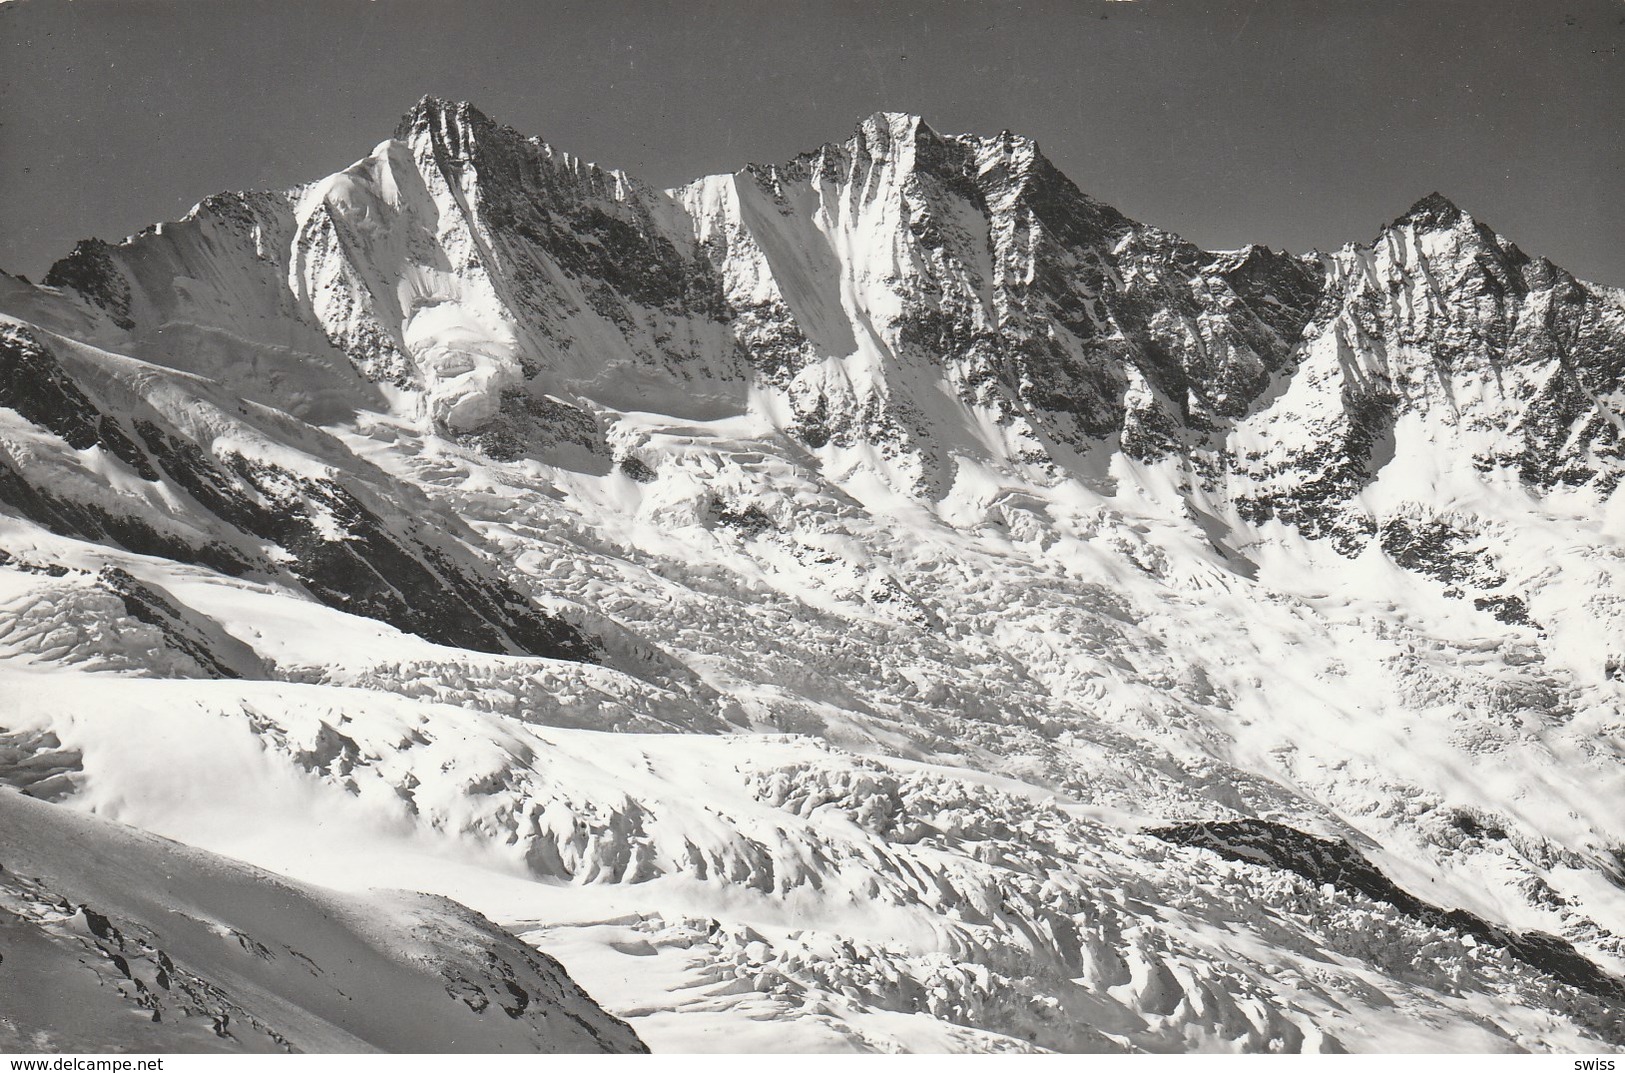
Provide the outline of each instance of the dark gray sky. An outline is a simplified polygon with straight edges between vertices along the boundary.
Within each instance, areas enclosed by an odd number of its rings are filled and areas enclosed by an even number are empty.
[[[920,112],[938,130],[1027,133],[1084,189],[1130,214],[1216,249],[1257,241],[1298,251],[1364,239],[1434,188],[1524,246],[1596,281],[1625,285],[1625,0],[1141,0],[1131,3],[727,0],[543,2],[483,0],[15,0],[0,6],[0,267],[37,277],[80,236],[118,237],[178,214],[216,190],[288,186],[338,170],[369,151],[423,92],[471,101],[498,120],[663,186],[755,161],[773,162],[848,134],[858,118],[880,108]]]

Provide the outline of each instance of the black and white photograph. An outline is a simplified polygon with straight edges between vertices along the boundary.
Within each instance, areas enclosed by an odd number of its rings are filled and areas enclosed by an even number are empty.
[[[1409,1054],[1546,1056],[1544,1070],[1611,1070],[1625,1034],[1625,0],[0,0],[0,1047],[7,1069],[206,1073],[237,1055]]]

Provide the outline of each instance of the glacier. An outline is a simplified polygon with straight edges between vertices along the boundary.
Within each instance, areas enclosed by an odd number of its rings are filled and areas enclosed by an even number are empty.
[[[458,1048],[861,1051],[1591,1051],[1625,1044],[1625,291],[1580,281],[1434,193],[1361,242],[1327,253],[1203,250],[1087,196],[1023,136],[943,135],[917,116],[882,112],[801,157],[661,190],[498,124],[468,104],[424,97],[388,138],[346,170],[289,192],[225,193],[123,242],[84,241],[38,284],[0,274],[0,784],[18,823],[91,832],[130,870],[157,852],[267,873],[393,922],[419,912],[505,952],[507,970],[456,968],[442,995]],[[346,1049],[309,994],[294,1031],[177,1030],[172,1047]],[[0,904],[0,942],[68,943],[61,915],[21,888]],[[594,1030],[513,1024],[502,1003],[519,971]],[[0,1034],[52,1043],[63,1028],[0,1001]],[[353,1034],[371,1048],[420,1049],[422,1028],[395,1018]],[[94,891],[102,917],[133,934],[149,911]],[[51,841],[0,838],[0,853],[44,862]],[[87,987],[85,967],[39,959],[30,971]],[[131,1015],[154,985],[112,979]],[[194,947],[193,976],[226,971]],[[408,973],[402,1006],[429,1000]]]

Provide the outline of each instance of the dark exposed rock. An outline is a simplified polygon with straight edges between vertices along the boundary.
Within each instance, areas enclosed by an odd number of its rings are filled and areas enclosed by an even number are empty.
[[[55,263],[44,278],[45,285],[75,290],[106,311],[118,326],[127,330],[136,326],[130,316],[131,293],[128,283],[120,273],[108,252],[108,244],[95,238],[79,242],[69,256]]]
[[[1146,833],[1175,844],[1207,849],[1231,860],[1292,872],[1315,884],[1327,884],[1389,906],[1427,926],[1471,936],[1477,940],[1504,949],[1515,958],[1565,984],[1608,1001],[1625,1004],[1625,981],[1602,970],[1562,938],[1540,932],[1517,932],[1460,909],[1442,909],[1403,890],[1344,841],[1319,838],[1269,820],[1245,819],[1233,821],[1199,822],[1149,829]]]
[[[510,1001],[502,1003],[503,1010],[509,1017],[517,1019],[522,1016],[530,1004],[530,996],[527,991],[513,980],[504,980],[503,985],[508,994]]]
[[[707,511],[711,519],[717,524],[736,529],[750,536],[757,536],[777,529],[777,525],[771,517],[757,505],[753,503],[742,506],[731,504],[721,496],[713,494],[708,500]]]
[[[1529,613],[1526,603],[1521,597],[1514,595],[1495,596],[1474,598],[1474,606],[1479,610],[1486,611],[1502,622],[1509,625],[1532,626],[1537,625]]]
[[[22,516],[58,534],[98,542],[110,542],[136,553],[203,565],[232,576],[240,576],[255,567],[255,561],[239,549],[217,541],[198,542],[160,529],[137,517],[108,510],[94,503],[65,499],[34,488],[0,449],[0,502],[10,506]]]
[[[114,931],[106,917],[94,911],[88,906],[80,906],[81,910],[84,916],[87,928],[99,939],[108,939],[114,935]]]
[[[1509,625],[1534,625],[1523,598],[1515,594],[1501,591],[1507,580],[1491,553],[1471,534],[1451,524],[1435,519],[1416,521],[1396,517],[1384,520],[1379,529],[1379,541],[1384,551],[1397,565],[1431,578],[1446,586],[1444,595],[1460,599],[1473,592],[1473,605]]]
[[[1494,840],[1504,840],[1508,837],[1507,830],[1492,821],[1485,821],[1472,813],[1464,810],[1457,810],[1451,817],[1451,823],[1467,837]]]
[[[295,580],[324,603],[447,644],[484,651],[516,651],[572,659],[592,659],[593,647],[570,626],[538,609],[472,549],[418,517],[417,500],[404,488],[382,483],[367,484],[334,470],[321,477],[297,473],[211,443],[208,450],[149,409],[145,415],[116,415],[101,408],[46,347],[26,332],[10,331],[0,338],[0,393],[22,416],[80,449],[98,443],[132,463],[149,480],[166,479],[196,502],[199,515],[182,521],[156,511],[143,512],[116,495],[98,494],[92,484],[45,489],[28,479],[26,469],[0,451],[0,501],[54,532],[238,574],[254,571]],[[196,637],[186,636],[163,608],[174,604],[117,576],[109,576],[134,616],[158,625],[217,668]]]
[[[496,123],[471,105],[424,98],[402,121],[395,135],[405,141],[424,135],[437,164],[454,178],[472,171],[478,204],[494,243],[491,253],[502,263],[489,267],[546,305],[539,274],[527,273],[535,247],[577,279],[600,284],[614,306],[626,300],[644,307],[719,317],[722,311],[720,282],[704,259],[679,249],[655,227],[634,199],[616,197],[617,186],[636,182],[593,166],[565,161],[542,143]]]
[[[1338,437],[1324,439],[1313,447],[1288,453],[1285,469],[1300,476],[1297,484],[1286,491],[1237,497],[1237,510],[1243,518],[1256,524],[1275,518],[1298,529],[1305,537],[1329,539],[1340,553],[1351,558],[1361,553],[1377,530],[1376,523],[1351,500],[1374,479],[1388,460],[1397,395],[1381,390],[1344,396],[1346,423]]]
[[[98,446],[122,460],[147,481],[159,478],[149,459],[128,437],[115,418],[102,414],[45,347],[41,346],[29,332],[0,323],[0,405],[14,410],[28,421],[52,432],[78,451]]]
[[[628,477],[639,483],[651,483],[657,479],[658,475],[654,469],[635,455],[627,455],[620,458],[617,463],[617,468]]]
[[[1421,228],[1437,228],[1454,226],[1461,218],[1463,214],[1457,206],[1441,193],[1435,191],[1416,202],[1408,211],[1393,222],[1396,227],[1411,224]]]
[[[119,596],[129,616],[161,630],[167,646],[188,656],[207,673],[219,678],[270,677],[267,668],[250,647],[233,637],[217,624],[203,618],[154,585],[141,581],[117,567],[105,567],[98,573],[98,582]]]
[[[1255,245],[1247,248],[1242,255],[1208,254],[1204,256],[1204,270],[1222,278],[1251,314],[1274,335],[1274,343],[1259,351],[1272,371],[1282,367],[1317,309],[1324,285],[1324,269],[1310,260]]]
[[[606,459],[609,453],[603,432],[593,415],[586,410],[553,397],[517,389],[503,392],[499,416],[476,431],[458,438],[497,461],[511,461],[562,446],[574,447]]]

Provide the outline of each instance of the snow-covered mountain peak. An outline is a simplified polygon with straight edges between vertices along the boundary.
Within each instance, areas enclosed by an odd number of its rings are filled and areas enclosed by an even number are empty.
[[[921,116],[903,112],[877,111],[860,121],[845,147],[854,159],[877,164],[889,164],[906,173],[935,159],[939,154],[932,150],[939,150],[949,140],[926,123]]]
[[[1394,221],[1394,226],[1410,225],[1423,229],[1447,228],[1455,226],[1466,215],[1449,197],[1435,190],[1419,200]]]
[[[402,116],[393,135],[395,140],[410,143],[422,138],[428,138],[454,159],[465,159],[479,138],[495,135],[499,130],[521,139],[525,137],[508,127],[500,127],[484,113],[467,101],[456,101],[425,95]]]
[[[920,116],[910,113],[881,111],[862,120],[847,143],[825,145],[822,149],[796,158],[805,162],[833,152],[866,168],[879,165],[892,167],[900,174],[918,173],[954,187],[979,188],[982,197],[997,197],[1000,189],[1017,189],[1030,180],[1041,183],[1064,179],[1033,139],[1006,130],[991,136],[966,133],[946,134],[935,129]]]
[[[536,135],[528,135],[494,120],[468,101],[449,100],[426,95],[403,115],[392,138],[413,152],[454,168],[479,167],[482,155],[489,160],[541,161],[588,181],[595,180],[619,191],[617,196],[625,197],[632,186],[643,186],[619,169],[602,167],[550,144]]]
[[[1462,267],[1474,264],[1497,277],[1500,284],[1518,289],[1518,278],[1527,276],[1529,286],[1545,286],[1558,276],[1574,279],[1544,259],[1532,259],[1510,240],[1442,194],[1434,192],[1421,199],[1384,228],[1372,245],[1373,249],[1384,248],[1413,251],[1408,255],[1400,254],[1400,261],[1414,261],[1418,254],[1443,264],[1454,263]]]
[[[921,115],[905,112],[881,110],[870,114],[859,122],[854,131],[854,136],[865,139],[872,144],[911,142],[920,137],[940,139],[940,135],[924,121]]]
[[[1026,137],[941,134],[914,113],[874,112],[850,136],[776,167],[754,167],[662,192],[498,124],[469,103],[424,96],[403,118],[394,138],[347,170],[288,196],[231,194],[207,200],[185,222],[116,247],[87,243],[49,277],[137,336],[143,357],[173,362],[175,323],[225,324],[224,306],[267,293],[257,285],[218,299],[172,280],[197,277],[199,259],[233,262],[221,275],[275,271],[297,316],[347,358],[361,382],[328,389],[360,399],[382,384],[394,411],[511,456],[556,442],[529,411],[591,402],[643,410],[657,384],[681,384],[707,408],[722,404],[739,378],[766,380],[781,397],[772,419],[807,444],[881,442],[926,487],[949,467],[924,446],[976,416],[937,412],[937,391],[908,369],[935,369],[961,403],[1017,433],[1082,448],[1118,432],[1131,456],[1159,457],[1245,413],[1333,294],[1414,292],[1402,315],[1413,320],[1439,304],[1439,287],[1512,295],[1572,282],[1567,275],[1524,254],[1437,193],[1423,199],[1368,246],[1348,246],[1325,265],[1260,249],[1207,255],[1174,235],[1135,222],[1078,190]],[[603,455],[592,420],[573,416],[565,441]],[[266,398],[255,363],[233,362],[248,397]],[[1030,444],[1013,449],[1028,458],[1053,452]]]

